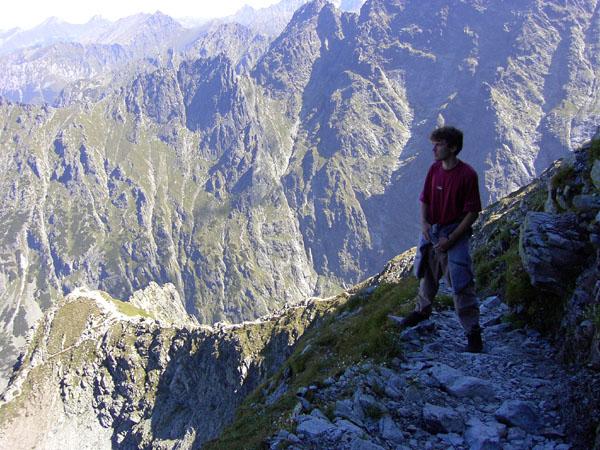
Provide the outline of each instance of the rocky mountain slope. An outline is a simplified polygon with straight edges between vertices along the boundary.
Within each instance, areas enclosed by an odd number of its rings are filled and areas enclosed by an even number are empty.
[[[14,357],[30,325],[64,295],[81,286],[101,289],[123,300],[150,283],[173,283],[188,312],[204,323],[253,319],[290,302],[362,280],[415,240],[418,189],[431,159],[426,137],[438,122],[450,122],[466,130],[464,158],[478,169],[484,198],[490,202],[531,180],[546,164],[586,137],[598,115],[597,44],[599,13],[596,1],[583,1],[565,6],[556,2],[463,2],[435,1],[426,13],[417,1],[369,0],[358,14],[343,12],[323,0],[302,5],[283,32],[269,44],[243,26],[226,27],[210,33],[184,57],[173,52],[66,86],[54,107],[17,104],[3,101],[0,107],[0,218],[4,231],[0,243],[0,315],[5,353]],[[180,28],[162,14],[144,18],[134,33],[122,29],[119,43],[140,51],[177,38]],[[97,62],[81,72],[92,71],[102,63],[120,65],[120,53],[101,47],[94,54]],[[245,49],[245,38],[254,42]]]
[[[411,276],[414,249],[393,259],[380,274],[328,299],[312,299],[262,319],[237,325],[199,326],[183,312],[183,304],[174,287],[154,285],[123,303],[99,291],[76,290],[50,309],[28,337],[27,352],[22,355],[0,408],[0,438],[3,446],[45,448],[81,447],[82,441],[91,448],[136,448],[148,446],[167,448],[292,448],[475,448],[542,448],[546,449],[589,448],[599,445],[600,326],[598,321],[600,256],[600,134],[598,140],[545,172],[540,179],[487,208],[476,225],[473,241],[478,285],[496,294],[482,302],[485,348],[484,354],[462,354],[463,337],[447,296],[439,295],[439,308],[431,320],[401,333],[387,315],[410,312],[417,282]],[[575,270],[561,272],[560,285],[572,287],[558,291],[552,265],[543,265],[560,250],[564,259],[579,254]],[[530,224],[541,214],[547,215],[546,225],[576,216],[579,234],[547,228],[535,233]],[[585,260],[577,244],[584,240],[590,249]]]

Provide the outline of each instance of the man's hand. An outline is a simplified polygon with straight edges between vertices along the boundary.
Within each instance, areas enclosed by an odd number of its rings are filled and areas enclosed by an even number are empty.
[[[430,223],[424,221],[423,223],[422,221],[422,232],[427,241],[431,241],[431,238],[429,233],[431,228],[431,224],[428,224]]]
[[[454,242],[451,240],[445,237],[440,237],[437,244],[433,246],[436,251],[446,252],[454,245]]]

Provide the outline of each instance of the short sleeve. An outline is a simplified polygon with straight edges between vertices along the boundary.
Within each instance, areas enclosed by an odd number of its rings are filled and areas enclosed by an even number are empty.
[[[430,167],[425,180],[423,188],[419,197],[419,200],[423,203],[430,205],[431,203],[431,194],[432,172],[432,167]]]
[[[480,196],[478,182],[478,177],[476,172],[473,170],[469,171],[469,175],[466,179],[465,186],[465,199],[463,209],[463,213],[474,212],[480,212],[482,209]]]

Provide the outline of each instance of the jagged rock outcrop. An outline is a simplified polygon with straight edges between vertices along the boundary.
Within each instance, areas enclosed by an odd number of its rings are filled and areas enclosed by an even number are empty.
[[[125,101],[128,110],[132,113],[139,119],[144,115],[161,125],[175,120],[181,126],[185,121],[184,104],[183,95],[180,89],[176,75],[173,71],[167,70],[160,70],[149,74],[140,76],[134,80]]]
[[[152,281],[147,288],[135,292],[128,300],[133,306],[147,312],[153,318],[161,322],[182,328],[186,328],[191,329],[199,326],[197,319],[187,313],[184,303],[174,285],[170,283],[160,286]]]
[[[143,446],[160,446],[164,448],[192,448],[217,435],[224,425],[229,422],[242,399],[280,366],[306,328],[332,305],[325,302],[314,302],[284,311],[278,316],[235,326],[200,327],[191,325],[194,318],[168,320],[164,315],[167,308],[182,309],[172,302],[178,300],[172,287],[161,288],[155,285],[137,294],[128,303],[117,301],[100,291],[77,290],[50,310],[30,336],[28,351],[22,357],[0,407],[0,442],[3,448],[63,448],[68,447],[101,448],[139,448]],[[140,310],[135,305],[152,305],[152,310]]]
[[[576,213],[558,215],[541,212],[528,212],[521,228],[519,248],[521,258],[525,269],[529,275],[533,286],[559,291],[564,289],[566,280],[573,278],[573,274],[579,269],[588,253],[589,241],[581,228]]]
[[[270,42],[269,38],[259,32],[254,32],[250,28],[243,26],[238,23],[225,23],[210,27],[207,32],[191,43],[187,45],[184,51],[184,59],[190,61],[200,58],[208,58],[220,55],[225,55],[235,65],[237,73],[242,73],[248,71],[255,65],[257,61],[267,49]]]

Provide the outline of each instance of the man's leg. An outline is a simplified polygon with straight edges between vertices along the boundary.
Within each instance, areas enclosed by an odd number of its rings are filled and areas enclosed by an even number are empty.
[[[461,291],[453,296],[455,308],[460,322],[466,332],[469,333],[475,328],[479,328],[479,306],[475,291],[474,285],[472,282]]]
[[[402,326],[413,326],[426,319],[431,315],[432,309],[432,304],[439,287],[440,269],[440,265],[436,253],[430,245],[423,250],[424,266],[424,275],[420,281],[420,285],[416,300],[415,310],[407,316],[400,322]]]
[[[479,323],[479,317],[480,313],[478,300],[476,295],[473,280],[468,285],[459,292],[453,295],[453,299],[456,313],[462,326],[466,333],[468,342],[465,351],[475,353],[479,353],[483,351],[483,345],[481,335],[481,329]],[[441,261],[442,271],[449,284],[452,285],[449,274],[447,257]]]
[[[479,323],[479,306],[472,281],[470,284],[457,294],[453,296],[456,310],[461,324],[466,332],[467,340],[467,345],[464,350],[473,353],[479,353],[483,351],[483,344],[481,334],[481,329]]]
[[[415,311],[425,314],[428,316],[431,314],[432,305],[439,288],[439,280],[441,276],[441,267],[437,252],[436,253],[432,246],[428,246],[425,250],[424,258],[426,259],[424,276],[421,278],[420,283]]]

